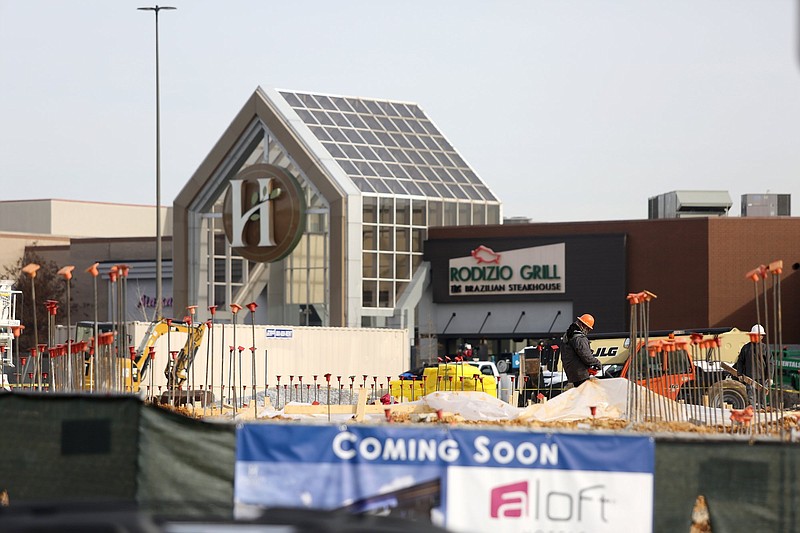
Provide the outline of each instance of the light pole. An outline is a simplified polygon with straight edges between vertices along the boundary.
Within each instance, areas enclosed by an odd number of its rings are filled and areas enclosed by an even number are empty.
[[[159,40],[158,19],[159,11],[164,10],[175,10],[175,7],[157,5],[153,7],[143,7],[137,8],[138,10],[155,12],[155,69],[156,91],[156,209],[156,303],[154,320],[158,320],[162,318],[162,238],[160,210],[161,209],[160,148],[160,93],[159,70]]]

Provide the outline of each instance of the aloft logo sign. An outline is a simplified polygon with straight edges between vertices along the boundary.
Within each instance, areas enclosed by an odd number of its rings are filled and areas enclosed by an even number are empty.
[[[257,262],[274,262],[287,256],[295,247],[302,236],[305,226],[305,215],[306,207],[304,194],[297,180],[284,168],[267,164],[259,164],[248,167],[231,179],[224,198],[223,223],[226,237],[236,253],[249,260]]]

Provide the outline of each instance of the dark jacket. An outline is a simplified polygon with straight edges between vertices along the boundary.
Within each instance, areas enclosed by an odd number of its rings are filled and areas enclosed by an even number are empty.
[[[751,378],[760,383],[765,384],[773,375],[773,367],[770,353],[768,347],[763,343],[755,343],[749,342],[742,347],[734,367],[738,372]]]
[[[590,366],[596,365],[599,367],[601,363],[593,354],[590,347],[589,340],[576,324],[572,324],[562,338],[561,351],[561,356],[563,368],[569,382],[574,383],[589,379],[589,374],[587,370]]]

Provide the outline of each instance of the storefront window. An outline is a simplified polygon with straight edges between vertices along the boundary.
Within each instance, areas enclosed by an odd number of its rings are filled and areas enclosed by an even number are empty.
[[[410,225],[411,221],[410,210],[410,199],[398,198],[395,200],[396,210],[396,225]]]
[[[426,208],[424,200],[412,200],[412,224],[416,226],[426,226],[427,219],[426,214]]]
[[[362,196],[363,208],[363,223],[377,223],[378,219],[377,214],[377,206],[378,200],[376,197]]]
[[[472,213],[471,205],[467,203],[458,203],[458,225],[471,225],[472,223],[471,217]]]
[[[394,215],[393,198],[383,198],[383,196],[380,200],[380,224],[394,224]]]
[[[435,227],[442,226],[443,214],[443,209],[442,202],[438,201],[434,201],[430,200],[432,201],[428,201],[428,227]]]
[[[453,226],[457,225],[457,206],[455,202],[444,202],[444,215],[443,226]]]
[[[370,225],[365,224],[362,229],[363,235],[363,241],[362,245],[364,250],[377,250],[376,231],[376,226]]]

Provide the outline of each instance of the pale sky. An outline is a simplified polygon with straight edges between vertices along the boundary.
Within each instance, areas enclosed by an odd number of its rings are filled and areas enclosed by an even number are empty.
[[[797,3],[790,0],[571,0],[239,1],[166,0],[178,10],[160,13],[162,204],[170,204],[257,86],[417,102],[504,203],[504,216],[526,216],[538,221],[646,219],[648,197],[678,189],[728,190],[737,216],[742,193],[792,193],[794,214],[800,214],[800,80]],[[0,199],[56,198],[155,205],[155,37],[153,13],[136,11],[147,2],[120,0],[0,0]]]

